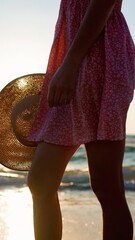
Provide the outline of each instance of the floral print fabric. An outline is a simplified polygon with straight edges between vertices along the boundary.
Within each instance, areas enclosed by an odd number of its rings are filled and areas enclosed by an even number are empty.
[[[79,69],[76,90],[73,98],[70,104],[58,107],[49,108],[47,101],[47,94],[49,81],[57,69],[61,64],[77,32],[90,2],[90,0],[62,0],[61,2],[60,9],[55,31],[54,39],[48,63],[46,75],[41,93],[40,101],[36,116],[27,140],[39,142],[43,141],[56,144],[68,146],[81,144],[96,140],[121,140],[125,138],[125,125],[127,112],[131,101],[132,101],[135,84],[135,47],[126,22],[121,10],[122,1],[118,0],[107,22],[103,31],[82,62]]]

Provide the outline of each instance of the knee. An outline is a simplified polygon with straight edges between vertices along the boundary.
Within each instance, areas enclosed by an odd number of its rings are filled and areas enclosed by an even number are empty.
[[[39,174],[38,174],[32,170],[30,170],[30,172],[28,174],[27,180],[27,184],[29,188],[30,192],[31,190],[32,195],[38,193],[42,187],[42,182]]]
[[[31,170],[28,175],[27,182],[27,184],[31,193],[33,197],[39,197],[37,198],[41,197],[40,198],[48,199],[48,200],[55,195],[56,195],[57,191],[56,186],[55,188],[55,184],[53,184],[51,180],[47,175],[42,175],[39,171],[39,174],[37,171]]]
[[[124,199],[124,193],[121,188],[119,184],[118,183],[110,184],[110,181],[108,180],[104,181],[104,179],[99,177],[95,177],[91,179],[91,185],[92,189],[100,203],[103,207],[106,206],[110,207],[111,204],[116,204],[116,199],[118,203],[122,199]]]
[[[94,177],[92,178],[91,179],[91,186],[93,191],[100,202],[103,202],[105,199],[104,200],[106,193],[104,184],[101,184],[100,179],[98,177]]]
[[[110,204],[111,197],[108,191],[106,191],[104,186],[100,183],[96,181],[92,181],[91,184],[92,189],[101,205],[101,206],[104,210],[104,207],[107,207],[108,204]]]

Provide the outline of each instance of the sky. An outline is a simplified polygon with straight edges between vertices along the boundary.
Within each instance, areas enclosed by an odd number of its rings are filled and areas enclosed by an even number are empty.
[[[54,33],[55,24],[57,19],[59,8],[60,0],[18,0],[0,0],[0,91],[7,84],[14,79],[23,75],[34,73],[45,73],[50,50],[53,39]],[[132,36],[135,43],[135,16],[134,12],[135,8],[135,0],[124,0],[122,11],[126,19]],[[135,134],[135,96],[129,108],[127,123],[127,134]]]

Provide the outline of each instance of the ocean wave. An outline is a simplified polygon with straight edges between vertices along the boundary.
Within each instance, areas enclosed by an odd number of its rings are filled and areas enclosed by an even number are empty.
[[[135,152],[135,145],[130,145],[125,147],[125,152],[130,152],[131,153]]]
[[[91,188],[91,183],[90,183],[88,171],[74,170],[72,171],[66,171],[62,180],[62,184],[61,185],[62,189],[80,190],[87,190]],[[124,178],[125,190],[130,190],[135,191],[135,166],[128,166],[123,168],[123,174]]]
[[[60,186],[60,190],[64,191],[65,190],[70,190],[85,191],[91,189],[91,185],[89,177],[89,174],[87,170],[83,171],[79,170],[80,169],[76,169],[74,170],[67,170],[64,175]],[[18,172],[18,174],[17,174],[13,172],[1,172],[0,175],[0,188],[3,187],[24,187],[22,186],[26,185],[27,179],[27,174],[22,173]],[[127,166],[123,168],[124,182],[125,186],[125,190],[128,190],[135,191],[135,166]]]
[[[89,190],[91,187],[88,171],[88,166],[86,158],[86,154],[83,146],[82,144],[76,153],[75,153],[68,166],[62,179],[62,184],[61,182],[60,190],[67,190],[65,189],[82,191]],[[128,190],[135,191],[135,136],[130,136],[128,135],[126,139],[125,156],[124,154],[123,170],[125,189]],[[27,183],[26,182],[27,173],[14,171],[8,169],[0,165],[0,187],[17,186],[24,186],[22,185]]]

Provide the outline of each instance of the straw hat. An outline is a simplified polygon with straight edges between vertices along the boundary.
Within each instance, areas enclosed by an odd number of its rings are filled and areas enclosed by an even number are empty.
[[[29,170],[34,153],[35,152],[36,144],[31,142],[26,141],[26,137],[30,129],[37,108],[40,95],[40,91],[42,86],[45,74],[32,74],[20,77],[7,84],[4,88],[0,93],[0,163],[9,168],[16,170],[26,171]]]

